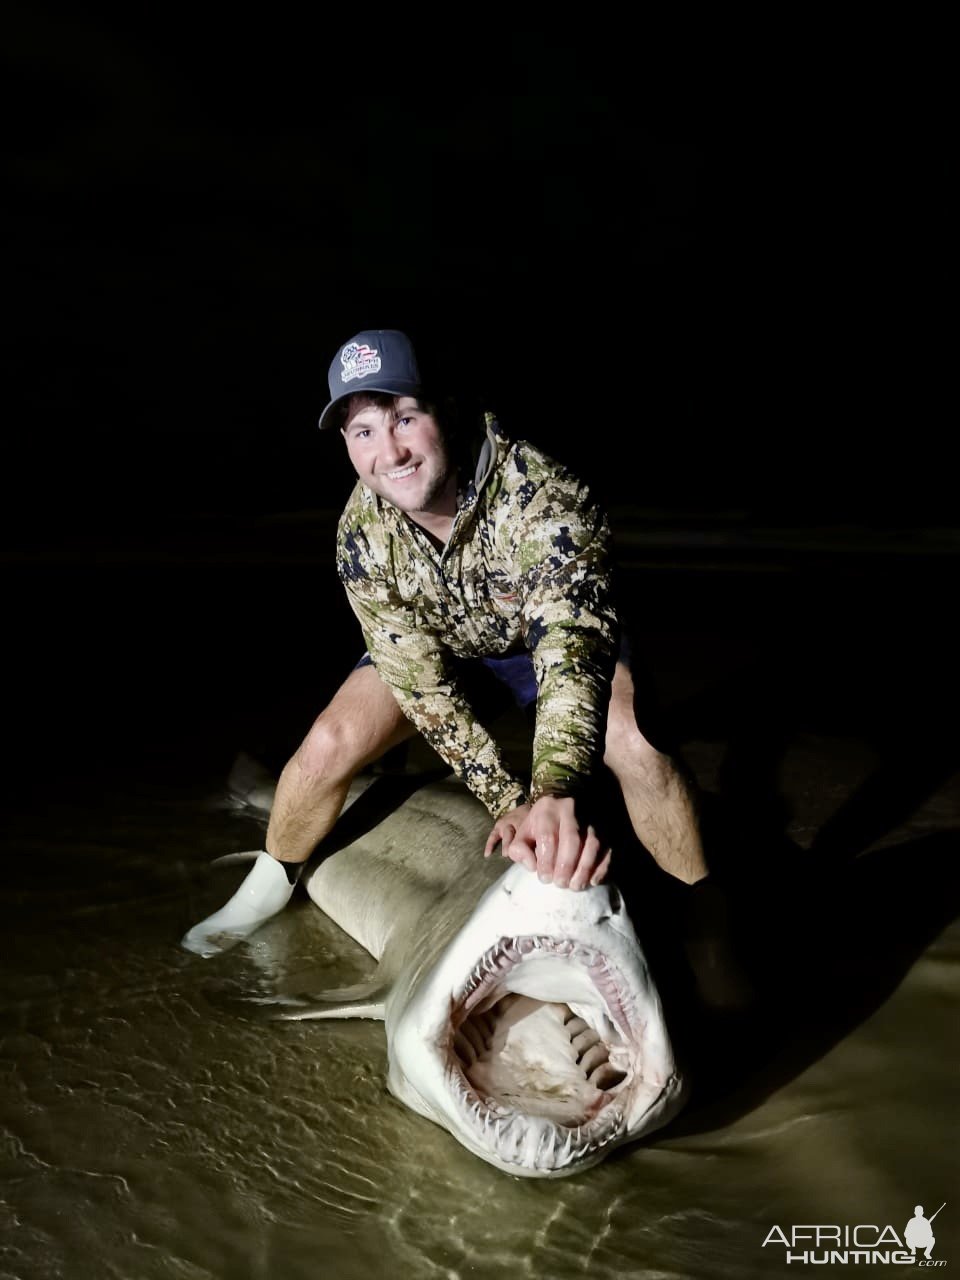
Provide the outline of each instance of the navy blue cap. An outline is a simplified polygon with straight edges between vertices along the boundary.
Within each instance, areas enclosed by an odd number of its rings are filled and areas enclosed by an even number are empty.
[[[412,342],[404,333],[396,330],[374,330],[360,332],[340,347],[330,366],[328,380],[331,399],[318,420],[320,429],[326,429],[336,424],[337,416],[332,411],[339,402],[358,392],[374,391],[397,395],[417,395],[421,387],[420,375]]]

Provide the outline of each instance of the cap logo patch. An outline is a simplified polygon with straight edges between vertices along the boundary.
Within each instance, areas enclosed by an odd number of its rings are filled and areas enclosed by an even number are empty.
[[[340,356],[342,365],[341,382],[346,383],[354,379],[362,378],[377,373],[381,370],[381,360],[378,350],[373,348],[366,344],[350,343],[343,348]]]

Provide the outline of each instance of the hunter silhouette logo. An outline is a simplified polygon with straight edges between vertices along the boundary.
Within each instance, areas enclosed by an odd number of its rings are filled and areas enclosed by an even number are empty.
[[[945,1205],[945,1203],[928,1219],[923,1216],[923,1205],[916,1205],[914,1215],[906,1225],[904,1235],[906,1244],[912,1251],[915,1256],[918,1249],[924,1250],[924,1259],[930,1259],[932,1250],[936,1242],[930,1225]]]
[[[946,1267],[947,1261],[930,1257],[936,1242],[932,1227],[933,1221],[945,1206],[946,1201],[927,1219],[922,1205],[915,1206],[914,1215],[906,1224],[902,1239],[892,1225],[861,1224],[853,1225],[797,1224],[785,1230],[777,1225],[771,1227],[761,1247],[780,1244],[786,1249],[785,1262],[806,1265],[845,1264],[893,1264],[923,1267]]]

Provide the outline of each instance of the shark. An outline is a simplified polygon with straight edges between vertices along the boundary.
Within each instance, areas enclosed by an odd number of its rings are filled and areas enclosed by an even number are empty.
[[[421,786],[375,823],[353,821],[354,834],[311,862],[301,881],[310,899],[378,962],[366,983],[302,999],[281,1013],[283,1018],[373,1018],[386,1025],[388,1090],[411,1110],[446,1129],[468,1151],[508,1175],[549,1178],[573,1175],[604,1160],[617,1146],[640,1139],[673,1119],[687,1098],[687,1082],[675,1056],[658,990],[620,889],[611,882],[576,892],[543,882],[524,866],[481,854],[491,821],[485,809],[457,782],[445,779]]]

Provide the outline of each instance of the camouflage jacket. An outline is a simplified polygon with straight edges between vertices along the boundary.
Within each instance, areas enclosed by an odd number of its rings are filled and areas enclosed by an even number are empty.
[[[378,673],[428,742],[497,818],[524,799],[525,786],[506,766],[497,747],[461,692],[449,657],[503,656],[526,648],[531,655],[538,689],[529,799],[575,793],[592,772],[603,737],[618,629],[611,588],[610,537],[607,519],[575,476],[526,441],[509,442],[491,415],[486,415],[487,434],[475,477],[461,494],[449,540],[441,552],[417,524],[358,481],[338,526],[338,572]]]

